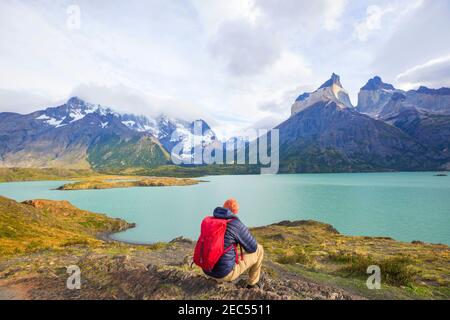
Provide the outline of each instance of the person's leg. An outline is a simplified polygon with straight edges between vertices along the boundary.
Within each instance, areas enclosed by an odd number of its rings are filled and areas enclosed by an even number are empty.
[[[228,275],[223,278],[217,280],[220,282],[226,282],[235,280],[247,270],[249,269],[249,278],[247,282],[250,285],[255,285],[259,281],[261,270],[264,253],[263,247],[258,244],[256,252],[252,253],[244,253],[243,259],[239,259],[239,263],[235,265],[232,271]]]
[[[256,257],[256,262],[250,267],[249,272],[249,277],[247,283],[247,284],[252,286],[257,284],[259,281],[261,273],[262,263],[264,255],[264,250],[262,246],[258,244],[257,249],[255,253]]]

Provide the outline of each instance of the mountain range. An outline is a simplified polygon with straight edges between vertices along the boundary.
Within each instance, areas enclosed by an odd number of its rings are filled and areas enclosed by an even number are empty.
[[[72,97],[65,104],[55,107],[51,107],[24,115],[8,112],[0,113],[0,165],[8,167],[48,167],[89,168],[97,170],[149,167],[170,163],[170,156],[169,152],[176,143],[193,139],[194,130],[192,122],[172,118],[162,115],[154,119],[143,116],[128,114],[120,114],[111,109],[86,102],[76,97]],[[216,140],[216,136],[205,122],[201,120],[202,130],[208,133],[200,138],[202,144],[206,145]],[[189,158],[193,156],[188,150],[179,156]]]
[[[315,91],[301,94],[293,104],[290,118],[276,127],[280,132],[280,171],[285,172],[335,172],[405,170],[434,170],[450,168],[450,88],[432,89],[424,87],[406,92],[396,89],[390,84],[385,83],[377,76],[369,80],[361,89],[358,96],[358,104],[355,108],[351,103],[338,75],[332,74],[331,78]]]
[[[431,89],[423,86],[416,90],[404,91],[384,82],[377,76],[371,79],[360,89],[357,106],[353,106],[339,76],[334,74],[316,90],[300,94],[291,107],[291,116],[276,127],[280,134],[280,172],[339,172],[405,170],[435,170],[450,169],[450,88]],[[26,115],[10,112],[0,113],[0,167],[47,167],[90,168],[103,171],[133,168],[151,168],[170,163],[170,150],[181,141],[186,145],[180,157],[188,162],[195,157],[190,141],[196,141],[202,149],[213,143],[221,143],[208,124],[200,118],[201,132],[200,137],[193,122],[161,115],[154,118],[139,115],[119,113],[110,108],[87,102],[77,97],[72,97],[64,104],[39,110]]]

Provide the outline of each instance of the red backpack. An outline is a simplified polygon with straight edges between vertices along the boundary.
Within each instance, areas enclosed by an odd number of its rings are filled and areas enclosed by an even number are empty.
[[[224,249],[224,238],[228,222],[229,222],[235,219],[220,219],[210,216],[205,218],[204,218],[201,224],[201,232],[194,251],[194,257],[193,259],[194,263],[206,271],[211,271],[220,258],[233,247],[236,253],[236,263],[238,263],[237,245],[234,244]],[[241,259],[242,257],[242,251],[241,253]]]

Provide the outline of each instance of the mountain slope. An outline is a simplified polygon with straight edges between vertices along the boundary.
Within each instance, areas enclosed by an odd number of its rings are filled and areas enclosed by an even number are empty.
[[[384,118],[385,121],[400,129],[421,144],[433,150],[437,153],[444,159],[450,159],[450,115],[442,115],[421,111],[414,108],[405,108],[400,110],[395,114],[389,117]],[[450,168],[450,161],[445,167]]]
[[[170,153],[179,143],[183,148],[176,156],[187,165],[193,163],[195,157],[196,147],[201,153],[206,146],[215,143],[219,141],[215,134],[207,123],[200,119],[191,122],[172,119],[164,116],[160,116],[157,121],[158,125],[158,133],[157,137],[166,150]]]
[[[155,138],[148,136],[136,136],[128,140],[124,140],[120,137],[116,135],[107,136],[103,135],[89,147],[87,157],[88,161],[94,170],[122,169],[129,168],[152,167],[167,164],[170,156]]]
[[[407,102],[414,105],[417,109],[439,114],[443,114],[450,115],[450,88],[431,89],[424,86],[422,86],[416,90],[411,90],[406,93]]]
[[[319,102],[292,116],[277,127],[280,133],[280,171],[285,172],[334,172],[392,170],[419,170],[432,169],[438,165],[438,161],[427,154],[428,150],[423,146],[417,143],[399,129],[359,113],[352,109],[344,108],[333,101]]]
[[[364,113],[376,118],[381,117],[384,115],[395,112],[390,105],[391,100],[401,101],[402,106],[413,107],[419,110],[440,114],[450,114],[450,88],[431,89],[424,86],[419,87],[419,89],[406,91],[394,88],[393,85],[383,82],[380,77],[376,76],[371,79],[363,86],[358,94],[358,100],[357,111]]]
[[[437,159],[443,160],[443,168],[450,168],[450,88],[432,89],[422,86],[417,90],[404,91],[395,89],[392,85],[383,83],[379,77],[374,77],[360,90],[357,110],[368,114],[375,118],[383,121],[398,128],[413,139],[418,143],[430,150],[435,154]]]
[[[98,158],[88,156],[96,144],[113,140],[116,144],[105,144],[102,149],[104,153],[114,153],[114,149],[117,145],[130,144],[140,141],[146,141],[150,148],[160,150],[152,152],[155,158],[147,157],[147,166],[150,166],[167,162],[168,158],[167,154],[159,144],[149,139],[144,139],[149,134],[132,130],[122,123],[120,116],[110,110],[88,104],[76,98],[72,98],[65,104],[59,107],[38,111],[28,115],[6,115],[0,114],[0,147],[1,165],[6,166],[37,167],[89,168],[96,163],[89,160]],[[120,154],[124,163],[133,163],[134,152]],[[103,166],[111,166],[115,164],[113,156],[101,158]],[[163,155],[166,161],[160,160]],[[141,148],[137,144],[134,148]]]
[[[177,144],[181,143],[186,146],[182,157],[193,158],[190,142],[194,140],[194,122],[190,122],[163,116],[153,119],[142,116],[130,114],[120,114],[108,108],[86,102],[76,97],[72,97],[65,104],[55,107],[51,107],[25,115],[14,113],[0,113],[0,166],[11,167],[44,167],[87,168],[104,169],[109,168],[120,169],[132,167],[148,168],[169,163],[170,157],[169,151]],[[205,122],[201,120],[201,127],[208,129],[208,134],[199,140],[203,147],[216,140],[216,136]]]
[[[403,110],[406,105],[403,101],[406,96],[391,85],[382,82],[381,78],[377,77],[370,80],[362,89],[359,96],[363,100],[358,102],[358,108],[353,108],[348,105],[345,95],[341,94],[341,99],[335,91],[346,93],[342,86],[338,75],[334,75],[318,89],[312,93],[303,93],[293,104],[291,117],[276,127],[279,131],[280,137],[280,172],[340,172],[390,170],[430,170],[437,169],[445,163],[446,156],[441,151],[446,148],[446,144],[435,145],[418,137],[401,126],[379,120],[357,111],[362,110],[380,117],[381,114]],[[442,133],[443,139],[448,139],[446,133]],[[418,130],[417,133],[421,135],[425,133]],[[433,126],[427,126],[429,132]]]

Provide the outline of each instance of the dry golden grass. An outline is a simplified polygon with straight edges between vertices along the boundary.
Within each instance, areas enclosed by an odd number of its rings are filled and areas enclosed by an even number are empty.
[[[6,256],[33,252],[45,249],[56,249],[78,244],[95,246],[103,243],[95,237],[99,233],[123,230],[131,226],[123,220],[110,218],[104,215],[78,209],[66,201],[32,200],[22,203],[0,196],[0,256]]]
[[[354,289],[365,285],[367,265],[379,265],[382,273],[383,289],[378,297],[396,297],[405,298],[410,297],[446,299],[450,296],[450,248],[445,245],[420,243],[407,243],[381,237],[362,237],[341,235],[330,225],[313,221],[283,222],[282,223],[253,229],[252,232],[265,249],[265,271],[268,265],[277,263],[277,276],[282,276],[285,270],[298,272],[302,276],[312,277],[319,282],[333,281],[337,287]],[[99,233],[118,231],[131,226],[123,220],[109,218],[104,215],[78,209],[66,201],[33,200],[20,203],[0,196],[0,261],[22,261],[21,275],[26,276],[42,267],[42,261],[48,259],[63,265],[76,254],[84,256],[86,252],[108,255],[115,261],[116,255],[138,255],[141,262],[146,261],[148,252],[171,246],[171,243],[157,243],[151,246],[143,246],[111,242],[103,242],[96,237]],[[171,249],[171,254],[178,255],[182,258],[186,253]],[[18,267],[17,262],[7,262],[14,268]],[[366,289],[358,291],[363,295],[368,293]],[[92,261],[92,268],[97,265],[97,261]],[[39,257],[39,261],[34,262],[34,257]]]
[[[401,242],[388,238],[382,237],[342,236],[329,225],[313,221],[304,221],[281,225],[274,225],[252,229],[259,242],[263,244],[269,257],[273,260],[286,265],[300,265],[316,271],[347,276],[367,278],[366,270],[369,265],[380,265],[383,280],[394,285],[406,285],[410,283],[443,287],[450,287],[450,247],[442,244],[412,243]]]

